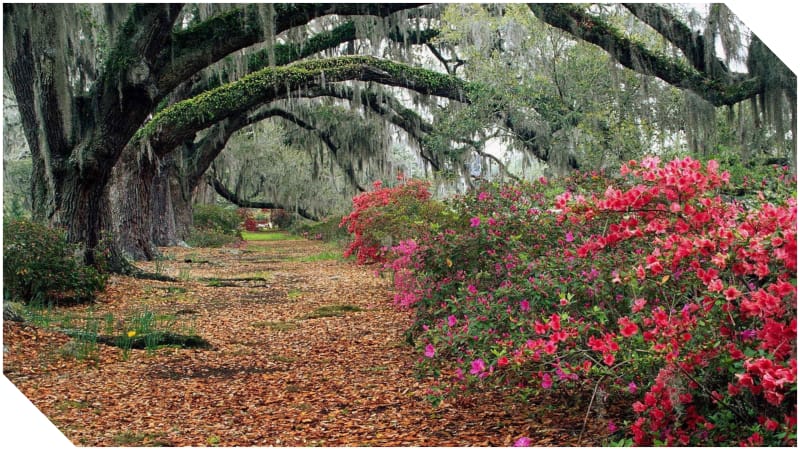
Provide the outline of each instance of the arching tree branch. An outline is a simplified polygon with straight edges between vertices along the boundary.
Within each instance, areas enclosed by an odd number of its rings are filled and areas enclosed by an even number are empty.
[[[283,66],[336,47],[344,43],[352,41],[358,38],[355,22],[350,21],[337,26],[330,30],[324,30],[304,41],[302,45],[294,43],[276,43],[272,48],[271,52],[267,49],[262,49],[247,55],[247,73],[251,73],[270,66],[270,58],[275,66]],[[171,99],[175,102],[195,96],[207,90],[212,89],[233,80],[224,73],[220,76],[202,82],[194,83],[189,89],[179,88],[175,92],[182,92],[177,98]],[[389,39],[409,45],[423,44],[428,42],[440,33],[434,28],[406,35],[397,30],[388,35]],[[393,10],[387,10],[384,12],[396,12]]]
[[[247,208],[285,209],[291,211],[293,209],[281,204],[273,202],[269,202],[251,201],[239,198],[235,193],[231,191],[225,186],[213,175],[209,175],[207,179],[209,183],[221,197],[240,207]],[[297,212],[299,215],[307,219],[319,222],[320,218],[304,209],[298,207]]]
[[[258,5],[253,4],[220,14],[186,30],[175,32],[170,45],[164,47],[163,58],[166,64],[161,73],[159,86],[163,92],[169,92],[181,82],[208,65],[235,51],[249,46],[266,39],[262,22]],[[310,3],[306,4],[286,3],[277,3],[271,6],[274,11],[272,29],[277,34],[297,26],[305,24],[316,18],[328,15],[367,15],[386,16],[398,11],[422,6],[422,4],[388,3]]]
[[[537,17],[550,25],[561,29],[580,39],[598,46],[607,52],[622,65],[637,72],[657,77],[676,87],[691,90],[715,106],[732,105],[756,95],[762,90],[761,84],[757,77],[744,78],[735,76],[729,83],[668,56],[651,51],[642,44],[631,40],[605,22],[586,12],[579,6],[571,4],[545,4],[535,3],[527,5]]]
[[[467,84],[460,79],[430,71],[371,57],[341,57],[297,63],[286,67],[266,68],[232,83],[174,105],[162,111],[137,133],[134,139],[139,142],[147,141],[156,153],[160,155],[167,153],[198,131],[228,117],[245,112],[261,104],[285,97],[293,91],[311,88],[330,82],[350,80],[371,81],[386,85],[402,87],[426,94],[461,100],[467,97]]]

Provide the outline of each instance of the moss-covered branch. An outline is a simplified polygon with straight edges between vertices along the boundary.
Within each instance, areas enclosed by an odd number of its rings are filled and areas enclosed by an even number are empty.
[[[161,58],[167,65],[161,72],[159,87],[162,92],[169,92],[185,79],[212,63],[235,51],[265,40],[264,30],[270,27],[276,35],[297,26],[303,25],[317,18],[329,15],[371,15],[384,17],[399,11],[418,7],[423,4],[391,3],[387,4],[375,3],[348,4],[344,3],[310,3],[306,4],[286,3],[277,3],[272,6],[274,23],[269,27],[262,23],[262,16],[258,5],[252,4],[242,8],[236,8],[213,17],[186,30],[178,31],[173,34],[172,45],[165,47]]]
[[[124,146],[153,107],[158,98],[154,71],[159,65],[158,53],[169,40],[173,24],[181,5],[144,4],[132,6],[128,17],[122,26],[105,62],[100,77],[93,87],[89,98],[80,100],[83,105],[92,105],[81,112],[89,117],[82,119],[90,123],[104,123],[102,127],[93,127],[91,135],[83,136],[81,144],[73,146],[70,157],[80,169],[80,177],[87,180],[104,180],[119,157]],[[52,122],[47,128],[54,127]]]
[[[658,4],[626,3],[622,5],[643,22],[647,24],[662,36],[682,51],[691,65],[700,72],[706,71],[706,60],[705,44],[703,36],[692,31],[689,27],[676,17],[666,8]]]
[[[262,69],[237,81],[176,104],[160,112],[134,136],[137,143],[147,141],[158,154],[166,154],[195,133],[227,117],[245,112],[255,107],[287,96],[295,91],[312,88],[326,83],[350,80],[370,81],[392,86],[402,87],[422,93],[463,101],[467,96],[468,85],[458,78],[373,57],[341,57],[297,63],[289,66]]]
[[[295,210],[292,208],[288,208],[284,205],[273,202],[252,201],[240,198],[223,184],[214,176],[212,175],[207,177],[209,183],[221,197],[240,207],[247,208],[285,209],[289,211]],[[297,213],[301,216],[310,220],[317,221],[321,220],[317,216],[307,211],[303,208],[297,207]]]
[[[538,18],[552,26],[559,28],[580,39],[598,46],[607,52],[622,65],[632,70],[648,75],[655,76],[679,88],[691,90],[715,106],[731,105],[752,97],[761,91],[761,83],[755,78],[726,82],[708,76],[682,61],[648,49],[644,44],[630,39],[618,30],[598,18],[587,13],[579,6],[571,4],[545,4],[535,3],[528,6]]]
[[[306,91],[303,96],[310,97],[326,96],[345,99],[355,103],[361,103],[390,123],[407,132],[409,136],[421,144],[424,140],[424,136],[433,132],[433,125],[426,121],[413,110],[405,107],[388,92],[378,93],[373,90],[360,91],[360,98],[356,96],[354,90],[346,86],[338,86],[334,88],[330,86],[318,86],[317,88]],[[428,162],[434,170],[440,170],[440,163],[436,157],[423,146],[420,156]]]

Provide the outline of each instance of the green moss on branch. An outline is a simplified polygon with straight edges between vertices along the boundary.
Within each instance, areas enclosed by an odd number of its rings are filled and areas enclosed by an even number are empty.
[[[148,140],[157,153],[169,152],[178,142],[222,119],[276,99],[286,97],[290,92],[305,88],[311,88],[325,83],[349,80],[371,81],[393,86],[404,87],[424,94],[440,96],[464,102],[467,97],[468,85],[458,78],[373,57],[352,56],[300,62],[289,66],[262,69],[241,79],[176,104],[160,112],[136,134],[134,141]]]

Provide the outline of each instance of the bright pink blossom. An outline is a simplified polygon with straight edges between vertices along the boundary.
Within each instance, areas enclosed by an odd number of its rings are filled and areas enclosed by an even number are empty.
[[[424,355],[429,358],[433,358],[435,355],[436,351],[433,345],[431,344],[427,344],[425,348]]]

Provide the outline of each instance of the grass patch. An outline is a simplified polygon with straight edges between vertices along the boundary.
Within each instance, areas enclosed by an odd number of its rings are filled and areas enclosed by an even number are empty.
[[[300,298],[302,295],[302,291],[295,289],[288,291],[287,295],[289,299],[294,300]]]
[[[302,316],[301,319],[312,319],[328,317],[341,317],[351,312],[355,312],[364,311],[359,307],[354,305],[344,304],[339,305],[329,305],[323,306],[306,315]]]
[[[43,328],[55,329],[74,338],[60,349],[61,356],[93,360],[97,359],[98,343],[117,347],[121,349],[123,359],[127,359],[132,348],[145,349],[150,354],[159,347],[173,345],[192,348],[207,347],[208,343],[195,334],[192,326],[179,318],[177,313],[167,313],[151,311],[146,307],[129,313],[121,318],[109,313],[96,317],[91,309],[81,317],[69,311],[47,305],[47,307],[26,307],[25,316],[30,323]]]
[[[293,322],[288,322],[284,321],[278,322],[270,321],[254,322],[252,326],[259,328],[267,328],[274,331],[288,331],[297,328],[297,324]]]
[[[264,232],[254,232],[242,231],[241,233],[243,240],[248,241],[276,241],[295,240],[299,240],[300,238],[285,232],[278,232],[274,231]]]
[[[311,255],[294,258],[290,261],[305,262],[329,261],[331,260],[343,260],[342,251],[336,250],[332,250],[330,251],[323,251],[323,252]]]
[[[254,280],[269,281],[272,279],[273,275],[271,272],[265,271],[259,271],[255,272],[249,272],[240,274],[237,277],[228,279],[228,281],[238,280],[243,281]]]
[[[62,412],[66,410],[79,409],[84,409],[89,407],[88,403],[80,401],[70,400],[64,400],[59,402],[54,405],[57,410]]]
[[[112,442],[118,446],[137,446],[141,447],[145,446],[154,447],[168,447],[172,446],[170,442],[162,439],[164,433],[137,433],[130,431],[125,431],[112,436]]]
[[[160,288],[165,290],[167,294],[183,294],[187,292],[187,288],[183,287],[170,286],[162,288]]]
[[[276,362],[287,363],[294,363],[296,360],[296,358],[293,358],[280,355],[271,355],[270,354],[269,359]]]

